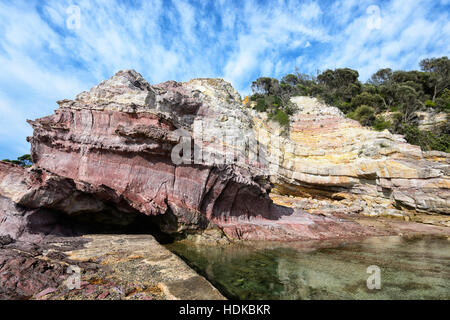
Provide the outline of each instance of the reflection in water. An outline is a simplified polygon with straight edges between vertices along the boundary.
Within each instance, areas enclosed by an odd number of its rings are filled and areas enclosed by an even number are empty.
[[[450,238],[423,237],[419,238],[393,237],[377,237],[358,242],[334,244],[296,242],[288,243],[260,243],[256,245],[242,244],[215,246],[178,242],[166,246],[185,259],[192,266],[198,270],[230,298],[241,299],[450,299]],[[368,290],[366,283],[368,277],[367,268],[371,265],[378,265],[381,270],[381,290]]]

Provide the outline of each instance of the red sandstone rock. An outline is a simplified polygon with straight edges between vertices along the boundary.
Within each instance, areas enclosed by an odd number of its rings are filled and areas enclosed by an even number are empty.
[[[34,127],[34,134],[30,141],[32,145],[32,157],[35,164],[55,174],[88,184],[95,190],[103,186],[113,191],[131,207],[146,215],[163,215],[161,226],[165,231],[174,232],[189,229],[200,229],[211,226],[211,221],[218,225],[232,216],[276,219],[280,215],[290,214],[294,210],[273,205],[267,193],[267,182],[254,175],[251,167],[242,168],[232,165],[214,165],[196,164],[176,165],[171,159],[171,150],[178,141],[171,135],[177,127],[187,127],[190,120],[182,117],[200,112],[208,115],[208,98],[200,98],[193,88],[172,82],[168,82],[152,88],[135,71],[120,72],[111,79],[94,88],[90,92],[79,95],[75,101],[64,101],[54,115],[28,122]]]

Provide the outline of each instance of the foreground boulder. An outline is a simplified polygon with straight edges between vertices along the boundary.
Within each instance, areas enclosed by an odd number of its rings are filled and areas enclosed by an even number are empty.
[[[163,216],[160,225],[166,232],[176,232],[188,229],[205,229],[213,222],[244,216],[248,218],[255,216],[275,219],[281,214],[289,214],[293,210],[273,205],[268,195],[268,180],[249,165],[241,167],[233,163],[187,163],[175,164],[171,152],[180,139],[173,131],[181,128],[191,133],[195,117],[206,119],[205,123],[212,124],[217,121],[217,109],[227,109],[234,113],[235,123],[231,125],[238,132],[249,119],[239,108],[240,98],[230,85],[222,81],[198,80],[185,84],[170,82],[152,87],[135,71],[123,71],[89,91],[81,94],[73,101],[60,101],[60,107],[54,115],[29,122],[35,130],[31,139],[33,160],[36,165],[60,176],[87,183],[95,188],[102,186],[112,190],[132,208],[146,215]]]
[[[130,226],[136,223],[141,226],[143,231],[149,233],[154,222],[139,219],[143,214],[126,205],[114,191],[104,186],[94,187],[86,183],[59,176],[40,168],[24,168],[8,163],[0,162],[0,299],[136,299],[140,300],[157,299],[223,299],[223,297],[209,282],[187,266],[182,260],[159,244],[154,237],[148,234],[142,235],[122,235],[131,231]],[[80,270],[80,287],[68,286],[67,281],[76,269]],[[156,261],[155,266],[149,265],[148,261]],[[99,232],[109,234],[93,236]]]

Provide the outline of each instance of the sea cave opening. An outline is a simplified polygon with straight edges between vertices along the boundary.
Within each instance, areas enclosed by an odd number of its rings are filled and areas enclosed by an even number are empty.
[[[53,210],[39,210],[33,214],[28,219],[28,228],[31,233],[68,237],[74,236],[80,236],[92,234],[125,234],[129,235],[136,234],[151,234],[161,244],[167,244],[172,243],[175,239],[175,235],[162,231],[161,225],[167,224],[169,213],[159,216],[149,216],[136,212],[123,212],[113,208],[109,208],[104,210],[96,212],[80,212],[73,214],[67,214]]]

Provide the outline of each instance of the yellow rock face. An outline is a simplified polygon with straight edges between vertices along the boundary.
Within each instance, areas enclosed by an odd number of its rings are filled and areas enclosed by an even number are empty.
[[[298,109],[291,120],[288,134],[281,135],[282,129],[278,124],[270,121],[263,115],[255,113],[253,118],[255,135],[260,143],[267,145],[268,152],[272,159],[276,159],[279,166],[272,179],[276,186],[273,192],[293,196],[332,197],[345,194],[345,200],[353,197],[352,201],[363,201],[366,208],[374,209],[412,208],[419,211],[442,213],[450,213],[450,159],[449,154],[438,152],[422,152],[419,147],[407,144],[402,136],[392,134],[387,131],[379,132],[363,127],[357,122],[346,118],[338,109],[322,104],[316,98],[302,97],[295,97],[291,99]]]

